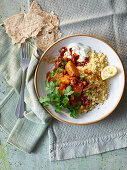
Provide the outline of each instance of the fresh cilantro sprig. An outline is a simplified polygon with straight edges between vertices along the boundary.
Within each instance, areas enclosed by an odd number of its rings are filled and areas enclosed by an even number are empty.
[[[87,89],[86,93],[90,94],[92,90],[92,88],[88,90]]]
[[[43,106],[49,106],[50,102],[51,102],[49,97],[41,98],[40,96],[39,101],[42,105],[43,102]]]
[[[50,72],[48,76],[49,78],[53,78],[53,76],[57,73],[62,73],[62,72],[65,67],[66,66],[62,66],[57,69],[54,69]],[[65,61],[66,61],[66,60],[65,59]]]
[[[62,73],[63,69],[64,68],[58,68],[57,71],[58,73]]]
[[[72,92],[72,87],[71,86],[67,86],[66,89],[67,90],[63,90],[63,94],[66,96],[72,95],[74,92],[73,90]]]
[[[68,104],[69,100],[69,96],[73,94],[74,92],[73,90],[72,92],[72,87],[70,86],[66,87],[66,88],[63,92],[64,95],[63,96],[60,94],[60,90],[56,88],[58,86],[58,82],[56,81],[52,82],[54,81],[48,82],[48,80],[46,80],[45,85],[45,90],[47,94],[47,96],[43,98],[41,97],[40,96],[39,102],[44,106],[49,106],[49,104],[53,104],[55,108],[55,110],[58,114],[62,109],[67,108],[71,117],[76,118],[77,118],[77,112],[81,105],[81,102],[78,102],[80,103],[76,106],[73,106]]]
[[[90,96],[89,96],[92,91],[92,88],[88,90],[83,93],[86,94],[88,97],[89,100]]]
[[[55,75],[56,71],[57,70],[53,70],[48,74],[50,75],[47,77],[51,77],[51,78]]]
[[[49,84],[48,80],[46,80],[45,85],[45,87],[46,85],[45,90],[47,94],[47,96],[43,98],[41,97],[40,96],[39,102],[44,106],[49,106],[49,104],[51,104],[55,105],[56,110],[58,113],[58,110],[62,108],[60,103],[61,101],[61,97],[60,90],[58,89],[56,89],[56,83],[58,82],[54,81],[56,82],[51,81]]]
[[[62,59],[61,62],[65,65],[67,63],[65,59]]]
[[[70,117],[77,118],[77,113],[79,109],[80,108],[82,103],[81,102],[80,100],[79,102],[76,106],[72,105],[68,105],[68,109],[70,114]]]
[[[76,98],[80,96],[80,93],[76,92],[74,95]]]

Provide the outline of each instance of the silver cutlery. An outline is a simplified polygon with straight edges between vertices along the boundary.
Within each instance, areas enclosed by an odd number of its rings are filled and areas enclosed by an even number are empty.
[[[24,116],[24,78],[26,70],[27,69],[30,62],[30,44],[28,43],[26,43],[22,45],[21,54],[21,58],[20,65],[22,69],[22,80],[20,92],[18,103],[16,109],[15,114],[17,118],[23,118]]]

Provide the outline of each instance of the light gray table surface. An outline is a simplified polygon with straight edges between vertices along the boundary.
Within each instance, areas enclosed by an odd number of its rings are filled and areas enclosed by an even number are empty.
[[[46,132],[44,137],[40,140],[35,149],[33,153],[30,154],[24,153],[9,145],[6,145],[6,141],[7,137],[5,133],[0,130],[0,170],[10,170],[8,169],[17,170],[43,170],[41,169],[48,170],[120,170],[127,170],[127,150],[126,148],[109,152],[101,154],[91,156],[68,160],[62,161],[50,162],[49,157],[49,152],[48,143],[49,141],[47,132]],[[10,16],[16,13],[25,12],[25,10],[28,7],[27,0],[0,0],[0,23],[5,19]],[[2,77],[0,77],[0,100],[2,100],[7,93],[7,92],[9,88]]]

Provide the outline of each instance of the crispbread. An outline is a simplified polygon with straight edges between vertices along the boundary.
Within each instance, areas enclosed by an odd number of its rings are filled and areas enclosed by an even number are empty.
[[[26,39],[30,37],[35,37],[39,32],[44,25],[45,25],[43,20],[44,20],[43,18],[38,15],[27,13],[29,14],[19,14],[12,16],[6,20],[4,22],[5,28],[6,26],[6,31],[9,36],[10,37],[12,38],[12,42],[13,44],[17,43],[20,47],[21,43],[25,42]]]
[[[54,27],[58,27],[59,25],[58,19],[56,15],[55,16],[53,12],[49,13],[45,11],[43,11],[41,10],[39,4],[38,6],[37,2],[33,1],[30,8],[29,13],[33,13],[37,15],[39,15],[45,19],[45,23],[51,23]]]
[[[30,8],[29,12],[26,14],[17,14],[5,20],[4,23],[6,29],[6,33],[11,37],[13,45],[14,44],[18,44],[19,48],[21,45],[21,44],[25,42],[25,40],[31,37],[33,37],[38,48],[39,48],[43,51],[60,37],[61,35],[60,31],[58,30],[58,26],[59,24],[57,16],[52,13],[54,12],[49,13],[41,10],[39,4],[38,6],[37,2],[33,1]]]
[[[45,51],[47,48],[48,47],[53,43],[59,38],[61,37],[61,34],[58,28],[59,22],[57,17],[53,12],[49,13],[41,10],[39,4],[38,6],[37,2],[33,1],[33,2],[30,8],[30,13],[33,13],[39,15],[44,18],[45,22],[45,28],[44,26],[36,37],[34,37],[35,42],[38,48],[39,48],[43,51]]]
[[[50,27],[46,26],[47,27],[43,28],[41,32],[39,32],[39,34],[35,37],[37,38],[34,38],[36,44],[38,48],[39,48],[43,51],[45,51],[47,48],[48,47],[58,39],[61,35],[60,31],[57,29],[58,30],[54,29],[50,29]]]

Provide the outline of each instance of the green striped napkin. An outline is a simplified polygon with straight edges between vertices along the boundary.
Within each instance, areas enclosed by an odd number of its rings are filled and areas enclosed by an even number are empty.
[[[51,119],[50,120],[50,115],[43,109],[39,103],[34,90],[34,73],[36,66],[38,62],[39,56],[37,53],[37,49],[35,45],[33,43],[29,42],[30,43],[31,51],[31,60],[28,69],[27,69],[25,85],[25,95],[24,93],[25,101],[25,109],[26,111],[24,113],[25,117],[17,120],[15,116],[15,109],[17,104],[20,87],[21,83],[21,79],[22,71],[20,67],[20,50],[22,50],[17,47],[17,45],[13,45],[11,44],[11,40],[6,33],[4,27],[0,25],[0,76],[5,78],[6,82],[11,86],[10,90],[5,98],[0,103],[0,127],[8,134],[8,138],[7,142],[12,145],[25,152],[31,152],[38,141],[45,131],[49,124]]]

